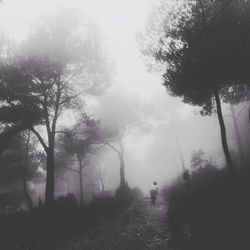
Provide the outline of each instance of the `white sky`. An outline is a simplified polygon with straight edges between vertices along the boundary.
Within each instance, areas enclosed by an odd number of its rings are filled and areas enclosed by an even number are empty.
[[[116,76],[116,81],[123,86],[125,91],[139,94],[143,98],[150,98],[154,92],[162,88],[159,84],[152,84],[152,82],[159,81],[159,76],[146,73],[146,68],[142,59],[140,56],[136,39],[136,33],[144,27],[147,14],[150,9],[152,2],[156,3],[156,0],[68,0],[5,0],[4,4],[0,6],[0,27],[14,38],[19,39],[25,38],[29,29],[38,19],[48,15],[59,9],[73,6],[82,9],[86,14],[90,15],[97,24],[104,36],[104,39],[107,50],[115,64]]]

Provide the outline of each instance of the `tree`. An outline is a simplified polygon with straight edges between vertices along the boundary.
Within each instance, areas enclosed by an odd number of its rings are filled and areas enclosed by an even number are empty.
[[[0,156],[6,148],[10,140],[19,133],[30,127],[26,125],[28,124],[22,123],[18,123],[18,124],[11,126],[4,126],[3,130],[0,134]]]
[[[102,166],[98,161],[97,166],[97,176],[99,181],[100,189],[102,193],[105,192],[105,185]]]
[[[103,53],[97,31],[93,23],[91,28],[87,22],[84,26],[80,21],[80,15],[69,13],[64,11],[36,30],[30,36],[20,47],[14,58],[9,58],[1,63],[0,71],[1,87],[1,98],[3,105],[0,111],[0,120],[12,124],[23,122],[27,120],[29,129],[37,136],[47,156],[47,171],[45,197],[45,203],[50,206],[54,200],[54,151],[58,120],[64,111],[79,106],[79,101],[84,94],[99,94],[110,84],[109,69],[105,56]],[[46,136],[43,136],[42,131],[37,129],[37,125],[42,125],[46,132]],[[29,111],[33,115],[26,115]]]
[[[83,204],[84,199],[83,180],[83,174],[84,169],[90,162],[90,156],[95,153],[101,148],[99,144],[100,144],[99,138],[97,136],[96,129],[96,125],[95,121],[91,119],[87,114],[83,114],[80,121],[71,129],[65,129],[62,133],[60,147],[70,156],[75,157],[78,163],[78,167],[63,166],[67,169],[76,173],[79,178],[80,204]]]
[[[32,181],[37,180],[40,176],[39,172],[37,171],[38,167],[41,163],[39,159],[39,153],[36,149],[37,142],[31,137],[31,132],[26,130],[18,134],[10,140],[6,148],[1,157],[0,163],[1,169],[1,175],[4,179],[8,186],[13,185],[17,185],[21,179],[23,191],[24,196],[29,210],[32,210],[33,204],[29,188],[28,181]]]
[[[125,131],[121,131],[120,134],[117,129],[113,127],[114,128],[105,128],[106,131],[104,133],[106,134],[105,143],[108,146],[117,153],[120,163],[120,187],[122,188],[126,186],[127,184],[125,176],[125,169],[124,152],[123,139],[125,136]]]
[[[230,108],[232,116],[234,128],[236,136],[237,143],[238,145],[238,149],[240,157],[241,164],[244,158],[243,151],[243,147],[241,141],[240,134],[238,126],[237,121],[238,116],[236,116],[234,108],[232,104],[230,104]]]
[[[146,41],[142,49],[145,54],[153,57],[156,61],[164,64],[164,72],[163,74],[164,84],[171,95],[183,97],[183,101],[189,104],[203,106],[202,115],[210,115],[213,111],[217,111],[218,118],[220,126],[222,145],[229,170],[233,171],[233,163],[229,151],[227,142],[226,131],[221,108],[221,91],[226,87],[238,84],[242,85],[249,83],[249,70],[248,70],[250,50],[249,48],[250,36],[248,31],[250,22],[250,6],[249,2],[240,0],[234,1],[227,0],[223,1],[201,0],[202,1],[177,1],[178,5],[168,8],[166,3],[162,9],[166,11],[160,23],[161,27],[157,37],[150,39],[151,35],[155,33],[155,26],[152,32],[149,27]],[[148,48],[150,44],[154,44],[153,49]]]
[[[30,144],[30,133],[29,131],[26,135],[24,134],[22,135],[24,140],[22,150],[20,150],[18,158],[19,165],[21,174],[21,178],[23,186],[24,194],[26,198],[29,209],[30,210],[32,210],[33,206],[32,200],[29,194],[27,182],[27,172],[30,162],[29,162]]]
[[[73,131],[69,131],[65,134],[64,141],[64,147],[67,152],[73,154],[76,158],[78,162],[78,167],[76,168],[66,166],[67,169],[74,172],[78,174],[79,180],[80,202],[80,204],[83,204],[84,199],[83,182],[83,173],[84,167],[88,164],[87,157],[88,152],[89,154],[90,148],[89,141],[87,140],[79,139],[71,132]]]
[[[100,106],[97,112],[97,117],[99,114],[100,123],[97,123],[97,133],[99,136],[99,141],[105,145],[106,145],[116,153],[118,157],[120,165],[120,187],[122,188],[127,186],[126,176],[125,171],[126,166],[125,163],[125,152],[124,141],[127,136],[132,133],[144,128],[146,123],[142,118],[138,108],[139,104],[138,104],[137,100],[115,91],[107,93],[100,102]]]

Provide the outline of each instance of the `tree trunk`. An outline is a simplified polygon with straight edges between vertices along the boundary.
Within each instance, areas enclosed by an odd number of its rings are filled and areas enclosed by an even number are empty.
[[[241,142],[240,135],[237,123],[237,118],[236,118],[234,109],[232,104],[231,103],[230,107],[232,114],[233,122],[236,135],[236,136],[238,147],[240,158],[240,163],[242,163],[244,158],[243,154],[243,150]]]
[[[37,137],[44,149],[46,154],[46,168],[47,172],[46,173],[46,179],[45,196],[45,200],[44,205],[48,207],[52,206],[54,202],[54,155],[55,135],[55,130],[53,130],[54,132],[51,132],[49,127],[47,125],[48,143],[48,147],[46,144],[39,133],[33,128],[31,128],[31,130]]]
[[[119,159],[120,157],[120,186],[123,187],[126,185],[125,172],[125,164],[124,162],[123,155],[120,155]]]
[[[120,164],[120,187],[122,187],[126,186],[125,169],[124,155],[124,151],[121,139],[119,141],[120,151],[115,147],[112,145],[108,143],[107,145],[113,149],[117,154],[119,158]]]
[[[102,170],[101,165],[98,164],[98,171],[99,175],[98,173],[99,179],[99,191],[103,193],[104,191],[105,193],[105,186],[103,178]]]
[[[25,197],[27,201],[27,204],[30,212],[33,208],[33,205],[32,200],[29,194],[27,184],[26,176],[27,175],[23,174],[21,179],[22,179],[23,188]]]
[[[120,186],[122,187],[126,186],[125,170],[124,154],[124,150],[123,146],[122,141],[123,140],[119,139],[120,152],[119,156],[120,162]]]
[[[82,206],[84,199],[83,184],[83,171],[82,160],[79,159],[79,183],[80,199],[80,203]]]
[[[102,176],[100,176],[99,179],[101,186],[101,192],[105,192],[105,187],[104,182]]]
[[[47,154],[47,169],[46,182],[45,199],[45,204],[46,206],[50,206],[53,204],[54,200],[54,145],[52,148],[52,145],[49,145],[48,151]]]
[[[179,138],[177,132],[176,133],[176,141],[180,157],[181,161],[181,164],[183,172],[186,170],[184,159],[183,154],[180,143]]]
[[[227,164],[228,169],[233,173],[234,171],[233,163],[231,157],[228,146],[226,134],[226,130],[222,113],[221,105],[219,96],[218,91],[219,90],[215,90],[214,93],[216,103],[218,119],[219,121],[221,133],[221,137],[222,145],[223,149]]]
[[[24,195],[26,199],[29,210],[30,212],[33,208],[33,205],[32,200],[29,194],[27,184],[26,173],[25,168],[22,163],[20,154],[19,157],[19,165],[21,173],[21,178],[23,187]],[[27,165],[26,166],[27,168]]]
[[[248,116],[249,124],[250,122],[250,104],[249,105]]]

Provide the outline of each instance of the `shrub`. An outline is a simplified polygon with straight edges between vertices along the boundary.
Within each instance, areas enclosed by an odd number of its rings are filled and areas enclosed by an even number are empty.
[[[117,189],[115,193],[115,197],[120,204],[121,205],[128,205],[135,201],[135,200],[140,198],[143,197],[143,194],[141,190],[137,187],[132,188],[132,190],[127,184],[124,186],[122,186]]]
[[[91,233],[91,229],[95,228],[106,220],[118,214],[123,209],[127,207],[131,202],[140,197],[141,191],[137,188],[130,189],[129,186],[125,189],[117,191],[115,195],[110,192],[104,192],[97,195],[93,198],[92,202],[86,205],[79,205],[73,194],[69,194],[65,196],[58,197],[52,207],[46,207],[40,202],[39,208],[34,208],[31,213],[26,212],[3,215],[0,216],[0,249],[14,249],[16,244],[32,244],[32,240],[37,240],[37,234],[40,241],[54,240],[67,241],[78,235]]]
[[[227,170],[219,170],[213,167],[214,163],[210,162],[204,167],[199,169],[193,173],[189,185],[179,178],[175,181],[173,185],[164,188],[163,193],[164,198],[168,203],[168,208],[167,219],[170,232],[175,234],[180,234],[189,224],[191,228],[191,236],[189,240],[191,245],[191,249],[233,249],[239,247],[239,249],[250,249],[250,244],[248,235],[248,229],[250,221],[250,181],[250,170],[247,168],[242,168],[237,172],[236,176],[232,176]]]

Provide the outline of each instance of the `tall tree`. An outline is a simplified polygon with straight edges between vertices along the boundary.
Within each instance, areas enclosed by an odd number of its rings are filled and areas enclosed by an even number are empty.
[[[248,31],[250,26],[250,5],[248,1],[243,1],[239,0],[235,1],[228,0],[222,1],[203,0],[191,1],[176,1],[177,5],[164,4],[164,8],[158,9],[157,17],[160,13],[160,21],[155,25],[148,26],[146,38],[142,38],[142,51],[147,55],[153,57],[155,61],[163,63],[163,74],[164,84],[171,95],[183,97],[184,102],[203,107],[202,115],[210,115],[213,111],[217,111],[218,118],[220,126],[222,145],[229,170],[233,171],[233,163],[229,151],[227,142],[226,131],[221,108],[221,91],[228,86],[238,84],[245,84],[249,83],[249,71],[247,68],[250,62],[250,50],[249,48],[250,36]],[[160,26],[159,31],[155,31],[159,24]],[[151,36],[157,34],[154,38]]]
[[[101,40],[93,23],[82,22],[80,15],[75,14],[63,10],[63,12],[52,18],[48,22],[36,29],[22,45],[14,57],[5,59],[1,64],[0,72],[1,82],[1,99],[3,103],[0,112],[0,120],[4,120],[13,123],[22,122],[27,118],[29,128],[38,138],[47,156],[47,171],[45,197],[45,202],[48,206],[54,202],[54,155],[55,141],[58,120],[64,111],[78,106],[78,102],[84,94],[97,94],[103,91],[109,85],[109,68],[100,44]],[[43,125],[46,132],[46,136],[42,135],[43,128],[39,130],[36,125]],[[31,119],[32,116],[26,115],[27,111],[31,112],[35,119]],[[7,109],[9,117],[5,118]]]
[[[99,125],[99,130],[97,129],[100,137],[100,141],[106,145],[116,153],[118,157],[120,165],[120,186],[124,187],[127,185],[125,169],[126,168],[125,161],[125,149],[124,142],[127,136],[134,132],[138,132],[139,129],[144,129],[146,123],[143,119],[139,111],[139,103],[134,99],[125,95],[115,91],[107,93],[100,102],[100,106],[97,112],[97,116],[99,116],[101,124],[97,124],[97,128]]]

